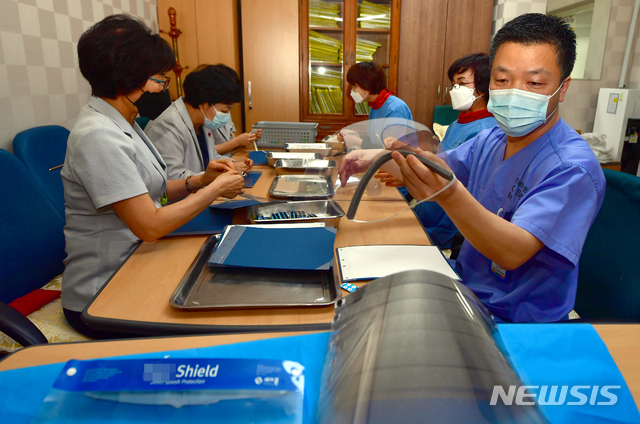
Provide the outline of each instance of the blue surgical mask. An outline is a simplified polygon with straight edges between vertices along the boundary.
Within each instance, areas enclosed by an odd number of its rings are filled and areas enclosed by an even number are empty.
[[[216,113],[213,120],[209,120],[206,116],[202,110],[201,111],[205,119],[204,126],[209,129],[214,130],[222,127],[227,124],[230,118],[230,112],[220,112],[212,105]]]
[[[549,100],[559,91],[563,84],[551,95],[546,95],[515,89],[489,90],[489,101],[487,107],[488,111],[492,113],[505,134],[512,137],[521,137],[526,135],[546,123],[551,116],[556,112],[557,108],[547,116],[547,112]]]

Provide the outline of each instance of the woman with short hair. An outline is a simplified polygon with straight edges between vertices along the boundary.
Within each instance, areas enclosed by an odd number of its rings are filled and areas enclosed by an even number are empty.
[[[136,104],[145,94],[166,90],[168,79],[164,74],[175,66],[175,58],[169,45],[143,23],[128,15],[112,15],[90,27],[78,41],[78,55],[80,70],[91,86],[92,96],[88,104],[83,107],[69,136],[66,155],[61,175],[64,187],[66,225],[64,229],[67,255],[62,281],[62,304],[67,321],[78,331],[94,338],[121,336],[112,333],[96,331],[86,326],[80,318],[82,311],[115,271],[119,268],[141,240],[153,241],[182,226],[197,215],[219,196],[233,197],[242,192],[243,179],[228,163],[212,162],[203,174],[180,180],[167,180],[165,162],[135,121],[138,111]],[[183,199],[171,205],[160,207],[168,201]]]
[[[242,100],[242,87],[238,76],[232,69],[222,64],[216,65],[200,65],[185,77],[183,86],[184,96],[177,99],[157,118],[149,123],[145,129],[145,133],[154,144],[167,164],[169,178],[182,178],[204,172],[210,160],[218,160],[223,158],[222,154],[226,154],[238,147],[243,147],[257,139],[259,134],[243,134],[237,137],[232,137],[235,130],[230,118],[230,111],[234,104]],[[235,162],[234,167],[239,172],[247,172],[251,169],[252,161],[248,159],[241,162]]]
[[[406,103],[397,97],[387,89],[386,76],[383,69],[374,62],[359,62],[351,67],[347,73],[347,81],[351,87],[350,94],[355,103],[367,102],[370,108],[369,113],[368,142],[358,138],[362,135],[355,134],[351,131],[345,130],[341,131],[338,137],[340,141],[345,141],[348,148],[354,147],[373,148],[384,148],[383,139],[394,134],[386,134],[385,130],[390,126],[406,124],[412,126],[413,118],[410,110]]]

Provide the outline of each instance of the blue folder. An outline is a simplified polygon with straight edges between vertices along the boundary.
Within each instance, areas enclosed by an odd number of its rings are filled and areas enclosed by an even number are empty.
[[[331,268],[333,260],[333,248],[337,229],[333,227],[270,228],[265,228],[249,226],[232,226],[225,233],[224,237],[217,245],[209,260],[209,266],[218,266],[260,268],[304,270],[327,270]]]
[[[260,177],[262,173],[261,171],[250,171],[246,176],[244,179],[244,187],[246,188],[250,188],[254,186],[254,185]]]
[[[265,151],[249,151],[248,155],[251,160],[253,161],[254,165],[260,165],[267,164],[268,162]]]
[[[232,223],[233,219],[233,210],[229,210],[207,208],[190,221],[167,235],[168,236],[202,235],[213,234],[218,234],[222,232],[224,228]]]
[[[576,406],[541,406],[543,414],[554,424],[592,423],[611,424],[640,423],[640,415],[626,384],[599,335],[590,324],[498,324],[499,329],[507,352],[516,370],[526,385],[539,386],[553,384],[620,385],[621,389],[617,391],[617,404],[609,406],[586,405]],[[300,362],[305,368],[305,387],[303,424],[317,424],[317,404],[320,391],[321,379],[329,336],[327,332],[308,335],[273,339],[202,348],[124,356],[123,358],[197,358],[201,357],[287,359]],[[0,372],[0,422],[27,423],[31,421],[64,365],[62,363]],[[102,423],[101,417],[95,417],[91,422]]]
[[[247,207],[259,204],[262,204],[262,202],[254,199],[249,199],[243,198],[238,196],[238,197],[224,201],[217,202],[210,205],[209,208],[227,210],[232,210],[240,208]]]

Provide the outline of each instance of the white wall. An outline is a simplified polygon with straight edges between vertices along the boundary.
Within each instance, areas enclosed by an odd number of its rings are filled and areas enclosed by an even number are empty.
[[[597,80],[572,80],[571,84],[564,101],[559,108],[561,117],[574,128],[586,132],[592,132],[598,96],[600,87],[616,88],[621,74],[623,58],[633,10],[634,0],[612,0],[601,78]],[[534,12],[545,13],[547,0],[495,0],[494,11],[494,34],[507,21],[524,13]],[[640,43],[637,42],[631,69],[629,81],[629,88],[640,88]]]
[[[71,128],[81,107],[89,101],[90,87],[81,75],[77,66],[77,42],[81,34],[94,23],[109,15],[117,13],[128,13],[141,19],[157,32],[157,11],[156,0],[0,0],[0,148],[12,151],[12,139],[19,131],[36,126],[54,124]]]

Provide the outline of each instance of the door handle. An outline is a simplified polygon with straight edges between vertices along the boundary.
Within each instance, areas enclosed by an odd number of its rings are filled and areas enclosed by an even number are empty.
[[[252,100],[251,85],[251,81],[248,81],[248,100],[249,104],[248,106],[249,110],[252,110]]]
[[[354,65],[355,64],[354,59],[354,51],[351,51],[351,65]]]
[[[438,85],[437,90],[437,94],[439,100],[441,96],[441,85]]]

